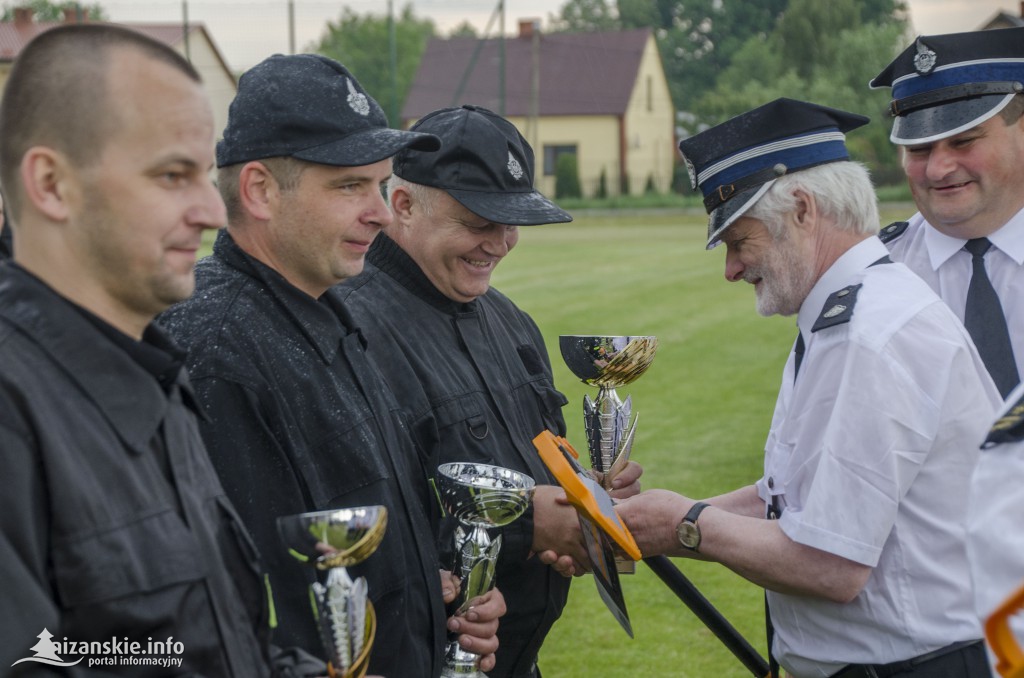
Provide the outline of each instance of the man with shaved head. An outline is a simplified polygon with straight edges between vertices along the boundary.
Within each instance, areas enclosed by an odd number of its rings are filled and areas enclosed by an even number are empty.
[[[158,312],[192,294],[194,261],[203,231],[222,226],[226,210],[208,176],[213,160],[214,120],[197,72],[173,50],[133,31],[108,25],[75,25],[50,30],[29,43],[13,67],[0,108],[0,175],[18,248],[13,260],[0,267],[0,562],[0,666],[13,675],[38,675],[56,664],[60,675],[96,675],[101,661],[119,675],[200,675],[250,678],[275,675],[267,640],[270,612],[256,554],[209,461],[196,426],[197,407],[176,346],[151,321]],[[323,671],[322,662],[310,661],[310,670]]]

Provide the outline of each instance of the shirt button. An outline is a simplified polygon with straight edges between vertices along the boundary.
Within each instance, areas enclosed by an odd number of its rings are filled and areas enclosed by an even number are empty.
[[[769,477],[767,480],[767,484],[770,490],[774,488],[774,482],[773,477]]]

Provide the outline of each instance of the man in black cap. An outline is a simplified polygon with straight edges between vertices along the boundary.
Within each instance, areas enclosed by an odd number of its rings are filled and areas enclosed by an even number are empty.
[[[879,233],[897,261],[901,261],[923,278],[964,322],[1003,397],[1020,381],[1024,344],[1024,200],[1024,28],[920,37],[871,81],[872,88],[891,87],[892,142],[901,147],[904,168],[919,212],[907,222],[891,224]]]
[[[436,111],[419,120],[412,130],[441,137],[441,151],[427,154],[410,148],[397,154],[389,192],[394,221],[371,247],[366,272],[345,284],[345,302],[367,335],[373,354],[380,357],[383,373],[409,417],[429,474],[443,462],[478,461],[523,471],[539,483],[532,505],[522,518],[503,529],[496,578],[506,594],[509,613],[502,619],[497,665],[490,677],[535,676],[539,647],[565,604],[569,582],[533,554],[552,551],[585,565],[587,561],[574,509],[555,500],[562,494],[536,452],[531,440],[546,428],[564,436],[565,426],[561,410],[567,399],[555,388],[544,340],[532,319],[489,284],[492,272],[518,241],[518,227],[571,221],[571,217],[533,188],[534,154],[513,124],[483,107],[465,106]],[[640,475],[635,463],[618,480],[629,488]],[[441,526],[443,545],[452,543]]]
[[[219,188],[227,206],[228,226],[215,243],[213,256],[198,264],[196,294],[161,317],[174,335],[190,349],[189,364],[198,397],[209,418],[200,426],[217,471],[266,560],[275,599],[280,642],[317,650],[321,645],[309,603],[306,577],[312,573],[289,556],[275,529],[278,516],[331,508],[382,505],[388,509],[388,526],[381,545],[365,562],[348,568],[353,577],[365,576],[379,622],[369,672],[397,678],[439,676],[446,638],[444,598],[455,597],[450,579],[443,593],[435,540],[426,514],[430,495],[411,440],[397,413],[398,407],[367,353],[365,339],[330,289],[338,282],[361,272],[365,251],[391,217],[380,191],[391,174],[391,155],[407,147],[436,151],[439,142],[433,135],[389,129],[383,111],[341,64],[320,55],[270,56],[242,76],[217,153]],[[483,669],[494,663],[496,619],[505,610],[501,594],[493,590],[465,615],[447,621],[466,649],[483,655]]]
[[[18,247],[13,261],[0,265],[0,582],[0,666],[5,676],[175,675],[268,678],[274,674],[267,645],[269,609],[258,556],[216,477],[196,428],[197,409],[180,350],[152,320],[154,315],[193,292],[195,258],[203,231],[223,225],[225,208],[209,178],[215,135],[212,111],[196,69],[164,43],[107,23],[59,27],[41,34],[22,51],[9,76],[0,110],[0,174]],[[312,676],[323,674],[323,662],[311,661]]]
[[[619,503],[618,510],[646,556],[661,553],[719,562],[766,589],[775,634],[770,653],[795,677],[933,676],[974,678],[987,673],[979,623],[973,612],[965,545],[965,509],[974,449],[999,399],[964,328],[940,299],[904,265],[890,263],[885,247],[875,238],[878,208],[867,170],[848,159],[843,133],[867,123],[866,117],[781,98],[679,143],[710,216],[708,246],[726,244],[725,278],[754,284],[760,314],[796,315],[799,335],[786,366],[765,450],[764,475],[754,484],[700,502],[665,490],[651,490]]]

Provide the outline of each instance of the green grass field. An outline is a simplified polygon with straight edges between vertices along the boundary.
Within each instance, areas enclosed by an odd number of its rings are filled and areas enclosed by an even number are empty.
[[[658,211],[577,217],[573,224],[522,228],[519,246],[498,268],[492,283],[533,316],[546,337],[558,387],[571,399],[565,410],[570,439],[581,452],[587,448],[582,426],[583,393],[597,394],[571,376],[558,354],[559,334],[623,334],[656,336],[660,343],[654,364],[637,382],[619,390],[621,396],[631,395],[641,419],[632,457],[644,465],[643,488],[669,488],[696,497],[710,496],[753,482],[761,473],[764,442],[783,366],[795,335],[795,318],[759,317],[750,285],[728,283],[723,277],[724,249],[705,251],[706,219],[702,214]],[[635,637],[631,641],[605,609],[589,576],[575,579],[568,606],[545,643],[539,665],[547,678],[725,678],[751,675],[735,658],[643,564],[622,580]],[[678,559],[681,570],[761,654],[765,654],[762,591],[719,565]],[[909,216],[914,210],[905,204],[884,207],[882,223]]]

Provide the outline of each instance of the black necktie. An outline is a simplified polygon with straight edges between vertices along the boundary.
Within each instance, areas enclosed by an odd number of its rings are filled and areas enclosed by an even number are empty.
[[[794,367],[794,382],[798,375],[805,351],[805,346],[802,334],[798,332],[798,336],[793,351],[795,356]]]
[[[967,241],[964,247],[973,257],[973,271],[967,295],[964,324],[972,338],[987,369],[1004,399],[1019,382],[1019,378],[1004,314],[999,300],[986,271],[984,256],[991,244],[987,238],[976,238]]]

